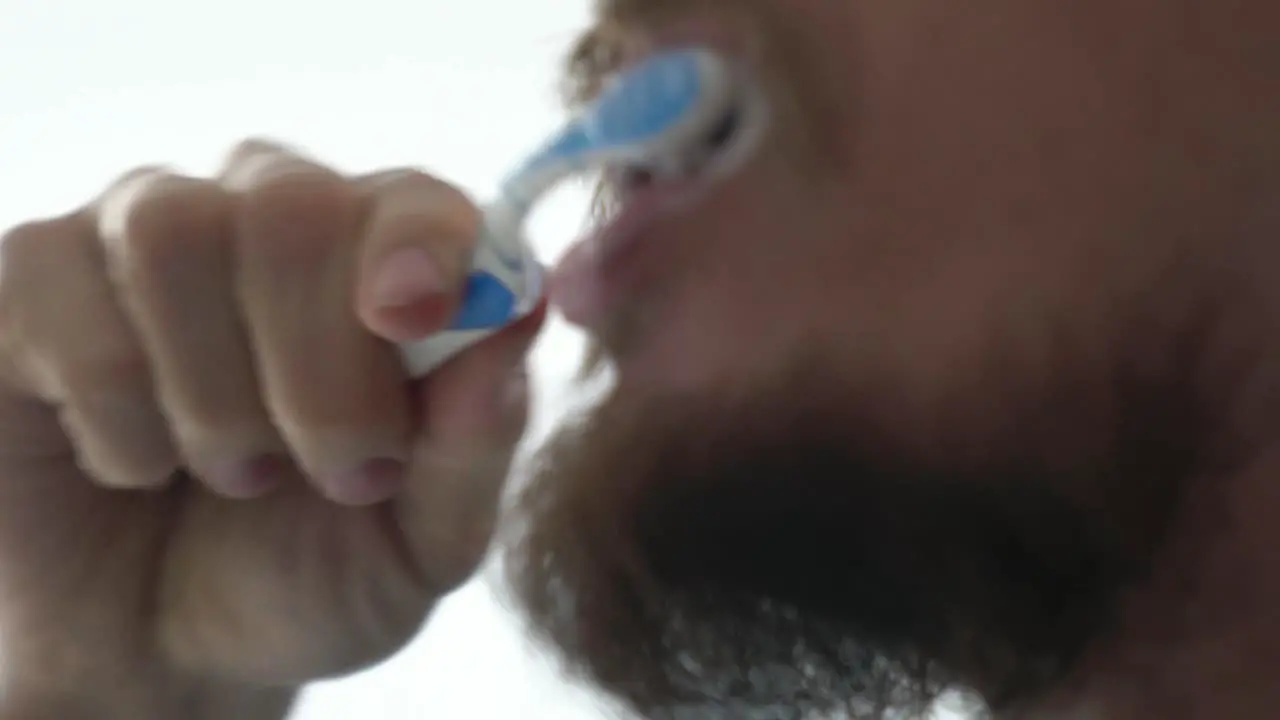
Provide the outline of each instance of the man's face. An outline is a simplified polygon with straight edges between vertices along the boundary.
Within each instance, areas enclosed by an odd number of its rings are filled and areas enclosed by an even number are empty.
[[[665,44],[712,43],[759,82],[771,111],[767,134],[746,165],[678,209],[653,213],[608,247],[584,246],[565,258],[552,297],[599,341],[616,380],[600,406],[550,444],[520,506],[528,522],[512,560],[513,578],[536,626],[586,675],[653,717],[796,717],[805,710],[918,709],[943,690],[971,691],[998,710],[1024,707],[1078,677],[1092,655],[1123,633],[1126,598],[1153,580],[1184,523],[1186,502],[1216,447],[1210,418],[1224,399],[1202,391],[1205,348],[1224,300],[1208,252],[1252,200],[1245,189],[1265,156],[1250,122],[1260,114],[1231,63],[1251,68],[1267,43],[1222,48],[1210,2],[982,0],[618,0],[600,3],[600,23],[575,67],[588,92],[600,75]],[[1233,23],[1245,26],[1247,3],[1238,2]]]

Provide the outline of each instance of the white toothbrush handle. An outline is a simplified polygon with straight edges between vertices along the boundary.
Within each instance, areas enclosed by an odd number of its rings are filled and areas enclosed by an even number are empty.
[[[496,332],[498,327],[472,331],[446,330],[422,340],[401,345],[400,349],[403,362],[410,377],[415,378],[424,377],[464,350]]]

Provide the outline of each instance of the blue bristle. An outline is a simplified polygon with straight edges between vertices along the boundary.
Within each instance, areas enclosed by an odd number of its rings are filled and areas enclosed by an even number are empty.
[[[669,130],[698,108],[704,91],[699,52],[690,50],[672,52],[656,56],[628,71],[622,80],[605,92],[583,122],[585,132],[594,147],[629,145],[651,141]]]

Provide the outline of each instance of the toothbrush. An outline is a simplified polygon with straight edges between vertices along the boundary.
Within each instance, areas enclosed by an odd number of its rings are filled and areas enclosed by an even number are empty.
[[[399,346],[405,367],[414,378],[428,374],[458,353],[533,311],[541,295],[544,270],[525,241],[524,224],[537,202],[561,182],[582,173],[614,165],[652,165],[677,156],[724,118],[734,99],[728,65],[716,55],[701,49],[684,49],[656,55],[631,68],[610,85],[586,112],[572,120],[503,181],[497,199],[483,209],[481,228],[460,311],[447,329],[423,340]]]

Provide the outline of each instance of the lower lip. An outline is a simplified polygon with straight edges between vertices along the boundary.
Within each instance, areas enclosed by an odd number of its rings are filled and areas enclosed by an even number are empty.
[[[598,327],[619,308],[643,277],[663,267],[675,248],[654,233],[648,232],[656,222],[688,206],[707,190],[706,178],[693,178],[650,186],[630,193],[619,211],[607,222],[573,245],[560,260],[550,278],[550,299],[570,323],[587,328]]]

